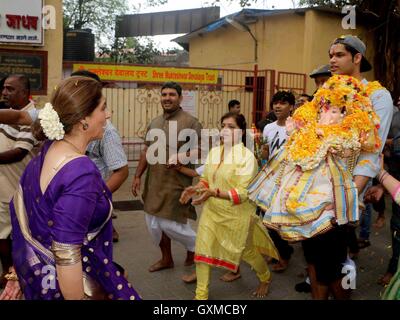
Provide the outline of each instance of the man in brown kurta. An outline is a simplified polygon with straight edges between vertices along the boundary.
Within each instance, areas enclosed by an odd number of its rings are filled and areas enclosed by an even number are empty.
[[[173,260],[171,250],[171,238],[183,244],[187,251],[186,265],[192,265],[195,245],[195,233],[190,226],[188,219],[196,219],[195,208],[190,204],[183,205],[178,201],[184,189],[192,184],[192,178],[184,175],[166,164],[170,156],[176,155],[182,146],[187,143],[191,144],[189,153],[197,153],[200,144],[199,140],[202,127],[198,120],[183,110],[180,106],[182,99],[182,89],[177,83],[168,82],[161,88],[161,104],[163,108],[163,114],[152,120],[148,128],[145,142],[146,146],[142,152],[132,185],[132,192],[136,196],[140,187],[141,177],[147,167],[147,172],[143,194],[144,208],[146,215],[146,223],[155,243],[160,245],[162,255],[162,259],[151,266],[148,271],[152,272],[173,267]],[[176,141],[183,129],[191,129],[191,136],[185,141]],[[160,132],[165,139],[165,144],[161,144]],[[157,139],[151,139],[151,134],[156,135]],[[155,157],[159,157],[157,161],[153,161]]]

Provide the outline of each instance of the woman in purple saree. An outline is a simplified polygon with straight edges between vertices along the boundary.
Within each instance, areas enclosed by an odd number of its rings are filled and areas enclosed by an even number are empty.
[[[53,105],[45,105],[48,110],[39,115],[44,134],[53,141],[46,141],[40,153],[28,165],[20,181],[20,185],[10,206],[11,211],[14,267],[19,281],[9,281],[2,298],[11,298],[16,292],[15,288],[19,285],[25,298],[29,300],[91,299],[100,300],[114,299],[137,300],[141,298],[124,276],[122,268],[113,261],[111,213],[112,209],[111,194],[101,177],[100,173],[94,163],[87,157],[83,155],[89,141],[102,136],[107,115],[99,83],[88,78],[78,77],[71,77],[60,84],[52,98]],[[58,113],[63,130],[59,130],[56,125],[46,125],[46,121],[50,119],[55,123],[54,112]],[[90,95],[94,102],[89,102]]]

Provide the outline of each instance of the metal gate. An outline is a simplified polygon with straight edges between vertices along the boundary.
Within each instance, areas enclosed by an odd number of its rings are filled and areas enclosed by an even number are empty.
[[[299,73],[285,72],[279,71],[277,77],[277,90],[289,90],[297,94],[300,94],[305,93],[306,87],[307,77],[305,74]]]
[[[262,119],[270,108],[270,102],[273,94],[279,89],[292,90],[296,92],[304,92],[306,75],[281,72],[276,73],[276,70],[258,70],[256,65],[253,70],[220,69],[212,69],[218,71],[218,80],[216,84],[209,85],[192,83],[182,84],[183,91],[190,92],[194,102],[196,111],[194,115],[198,118],[204,128],[219,128],[221,116],[228,111],[228,102],[234,99],[240,101],[241,107],[241,112],[246,118],[248,126]],[[136,161],[139,157],[147,127],[151,120],[162,113],[162,108],[160,102],[160,92],[162,83],[144,82],[110,82],[106,83],[103,91],[107,101],[107,105],[112,115],[111,120],[120,133],[129,161]]]

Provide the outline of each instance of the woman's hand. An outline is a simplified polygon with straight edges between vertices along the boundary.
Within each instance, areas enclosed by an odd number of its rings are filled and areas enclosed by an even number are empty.
[[[21,287],[20,289],[19,281],[15,280],[8,280],[6,286],[4,290],[0,296],[0,300],[18,300],[21,298],[22,294]]]
[[[206,201],[207,200],[211,197],[215,197],[216,196],[216,192],[214,190],[206,189],[202,189],[198,192],[200,192],[200,197],[193,200],[192,203],[194,205],[199,205]]]
[[[179,201],[182,204],[187,204],[192,197],[196,194],[196,190],[199,188],[192,186],[186,188],[185,189],[182,193],[180,198]]]

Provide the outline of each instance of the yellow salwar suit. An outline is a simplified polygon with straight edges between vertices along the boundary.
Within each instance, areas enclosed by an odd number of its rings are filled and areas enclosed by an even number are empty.
[[[235,145],[228,151],[224,152],[224,146],[215,147],[209,153],[200,182],[214,190],[218,188],[222,192],[229,192],[230,200],[215,197],[211,197],[205,202],[198,226],[196,241],[195,256],[197,280],[196,299],[208,299],[208,288],[210,277],[210,267],[212,266],[224,268],[231,271],[236,272],[242,259],[252,266],[261,282],[267,282],[270,278],[270,272],[261,253],[279,260],[279,256],[275,247],[260,219],[256,214],[256,205],[249,201],[246,188],[259,169],[254,154],[241,143]]]

